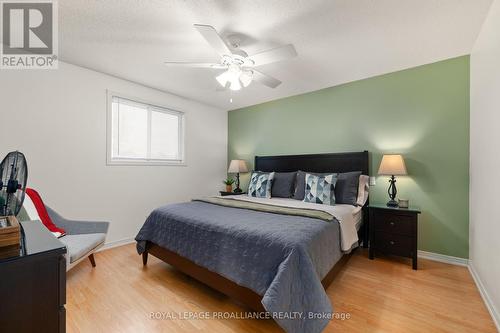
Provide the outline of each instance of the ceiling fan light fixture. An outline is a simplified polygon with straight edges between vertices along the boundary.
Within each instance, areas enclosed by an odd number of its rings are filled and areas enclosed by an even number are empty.
[[[234,91],[237,91],[241,89],[242,87],[241,83],[239,78],[236,78],[232,80],[231,81],[230,89]]]
[[[229,75],[227,71],[224,72],[216,77],[216,79],[222,87],[226,87],[227,84],[229,80]]]
[[[245,87],[249,84],[248,75],[244,73],[248,71],[243,72],[239,66],[233,65],[229,66],[228,70],[221,74],[216,77],[216,79],[222,87],[227,87],[229,84],[229,89],[235,91],[240,90],[244,85]],[[250,79],[251,82],[251,76]]]
[[[240,76],[240,80],[243,86],[243,87],[247,87],[251,84],[253,77],[253,71],[249,70],[246,70],[242,72]]]

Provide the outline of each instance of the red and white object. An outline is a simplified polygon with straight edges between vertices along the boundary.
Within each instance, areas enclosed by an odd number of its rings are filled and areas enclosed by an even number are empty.
[[[31,188],[26,188],[26,196],[23,205],[28,215],[31,220],[40,220],[45,226],[54,236],[58,238],[63,236],[66,234],[65,230],[56,226],[51,219],[46,209],[45,205],[38,192]]]

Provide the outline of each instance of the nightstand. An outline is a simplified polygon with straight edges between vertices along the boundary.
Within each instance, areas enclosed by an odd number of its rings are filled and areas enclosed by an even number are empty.
[[[376,252],[405,257],[412,259],[412,268],[417,271],[417,246],[418,224],[418,215],[420,212],[418,209],[408,208],[388,207],[384,205],[369,205],[369,233],[370,237],[369,254],[369,259],[373,259]]]
[[[221,191],[219,192],[221,196],[238,195],[247,195],[247,192],[240,192],[238,193],[232,192]]]

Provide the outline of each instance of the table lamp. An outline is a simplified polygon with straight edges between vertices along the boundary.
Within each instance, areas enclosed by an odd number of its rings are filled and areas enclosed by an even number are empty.
[[[390,155],[383,155],[383,156],[378,172],[379,175],[385,175],[390,176],[388,192],[390,199],[386,206],[391,207],[398,207],[398,203],[395,199],[397,194],[396,184],[396,180],[395,176],[403,175],[407,175],[407,171],[404,160],[402,155],[396,154]]]
[[[234,191],[236,193],[241,193],[242,191],[240,187],[240,183],[239,174],[248,172],[248,169],[246,164],[244,160],[231,160],[228,171],[228,173],[236,173],[236,187]]]

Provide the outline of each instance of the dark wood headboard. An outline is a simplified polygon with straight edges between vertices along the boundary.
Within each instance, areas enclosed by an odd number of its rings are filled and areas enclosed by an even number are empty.
[[[341,173],[339,172],[360,171],[365,175],[369,175],[369,155],[367,150],[360,152],[335,153],[317,154],[293,155],[263,156],[255,156],[255,161],[254,168],[258,171],[270,172],[274,171],[279,172],[291,172],[300,170],[308,172],[315,172],[319,173],[332,172]]]

